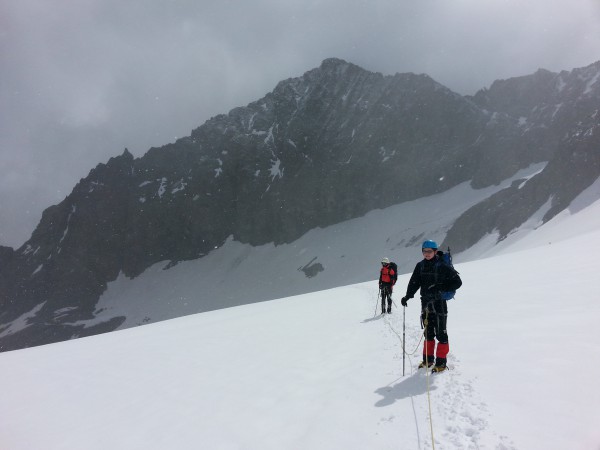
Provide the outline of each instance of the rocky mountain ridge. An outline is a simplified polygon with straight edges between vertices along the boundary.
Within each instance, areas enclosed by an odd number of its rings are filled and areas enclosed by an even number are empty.
[[[551,156],[544,170],[525,183],[517,183],[473,207],[457,220],[447,236],[447,241],[453,242],[454,248],[459,251],[470,247],[487,234],[496,232],[501,240],[536,213],[541,213],[543,224],[568,207],[573,199],[596,180],[600,175],[600,61],[590,66],[556,74],[541,70],[531,76],[496,82],[489,89],[478,92],[473,99],[477,104],[487,107],[492,105],[516,123],[521,130],[522,141],[529,146],[544,145]]]
[[[546,204],[546,220],[569,205],[569,201],[598,177],[598,110],[600,106],[600,63],[558,74],[541,70],[530,76],[500,81],[470,97],[459,96],[425,75],[405,74],[383,76],[338,59],[329,59],[303,76],[282,81],[264,98],[211,119],[175,143],[151,149],[137,160],[127,151],[92,170],[61,203],[47,209],[31,238],[18,250],[0,247],[0,346],[3,351],[108,331],[117,327],[123,318],[116,317],[89,329],[77,323],[94,317],[98,297],[120,273],[133,278],[158,261],[177,262],[201,258],[222,245],[228,237],[253,245],[290,243],[315,227],[323,227],[364,215],[369,211],[443,192],[467,180],[477,189],[496,184],[534,162],[549,161],[544,170],[525,183],[517,183],[472,208],[456,221],[446,237],[456,251],[468,248],[487,233],[498,232],[501,239]],[[27,322],[18,332],[5,332],[17,318]]]

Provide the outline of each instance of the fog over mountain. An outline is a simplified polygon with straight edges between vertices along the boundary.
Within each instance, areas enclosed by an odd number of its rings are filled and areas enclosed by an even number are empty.
[[[281,246],[291,246],[312,231],[343,224],[380,209],[403,206],[403,214],[364,230],[365,236],[376,235],[380,226],[399,234],[381,246],[373,244],[363,256],[365,261],[381,258],[381,252],[418,247],[426,229],[457,253],[468,249],[487,236],[496,235],[499,242],[534,216],[545,223],[565,208],[600,176],[597,115],[600,108],[600,63],[558,74],[542,70],[530,75],[496,82],[473,96],[461,96],[426,75],[409,73],[385,76],[332,57],[300,77],[283,80],[263,98],[210,119],[187,136],[136,158],[128,151],[91,170],[62,202],[47,209],[30,239],[20,249],[1,247],[0,298],[0,347],[9,350],[113,330],[127,321],[127,297],[114,299],[110,318],[103,315],[97,303],[110,284],[121,277],[136,278],[159,262],[168,271],[185,261],[202,260],[232,242],[253,248],[264,247],[276,259]],[[331,275],[347,265],[342,259],[324,264],[317,259],[282,262],[276,272],[259,273],[253,283],[273,285],[271,293],[250,296],[245,302],[271,299],[300,272],[312,281],[298,288],[305,292],[326,286],[322,279],[341,284],[362,281],[364,270],[347,271],[343,280]],[[173,305],[167,317],[244,303],[239,293],[224,288],[209,298],[190,299],[192,306]],[[473,201],[434,203],[423,213],[418,202],[458,190]],[[207,270],[227,271],[235,262],[227,259]],[[419,209],[421,217],[411,217]]]
[[[258,0],[251,2],[227,0],[153,0],[17,1],[0,0],[0,118],[0,245],[19,247],[30,237],[47,206],[61,202],[88,170],[127,149],[138,158],[150,148],[163,146],[189,134],[210,117],[263,97],[279,80],[297,76],[332,55],[384,75],[399,73],[424,73],[460,95],[471,95],[498,80],[530,74],[541,68],[556,72],[584,66],[598,59],[600,44],[600,3],[596,0],[578,0],[576,7],[567,0],[467,0],[444,2],[330,0],[313,2],[301,0]]]

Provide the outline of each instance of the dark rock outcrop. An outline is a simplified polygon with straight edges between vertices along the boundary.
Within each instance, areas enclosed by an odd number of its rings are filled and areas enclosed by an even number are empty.
[[[488,232],[498,229],[503,237],[553,197],[547,218],[559,211],[598,176],[598,65],[556,75],[542,70],[529,77],[500,81],[471,97],[459,96],[425,75],[405,74],[382,76],[337,59],[330,59],[300,77],[282,81],[265,98],[212,118],[189,135],[161,148],[153,148],[137,160],[127,151],[92,170],[60,204],[47,208],[30,240],[17,250],[0,248],[0,335],[0,350],[9,350],[115,329],[122,320],[118,317],[87,330],[76,322],[94,317],[96,302],[108,284],[121,273],[133,278],[158,261],[176,262],[200,258],[232,237],[236,240],[254,245],[291,242],[315,227],[324,227],[363,215],[369,211],[441,192],[467,180],[475,187],[494,185],[534,162],[550,161],[544,171],[523,185],[512,186],[470,210],[450,230],[447,240],[452,242],[454,251],[467,248]],[[6,331],[15,319],[26,316],[27,327]],[[320,271],[319,262],[302,268],[309,278]]]
[[[496,111],[501,111],[520,125],[523,143],[529,148],[546,148],[548,163],[544,170],[529,180],[518,183],[473,207],[457,220],[449,232],[443,245],[452,244],[454,250],[459,251],[469,248],[487,234],[497,233],[500,241],[540,210],[542,214],[541,223],[545,223],[567,208],[574,199],[600,176],[600,61],[585,68],[555,74],[541,70],[530,76],[495,82],[489,90],[478,92],[473,99],[476,103]]]

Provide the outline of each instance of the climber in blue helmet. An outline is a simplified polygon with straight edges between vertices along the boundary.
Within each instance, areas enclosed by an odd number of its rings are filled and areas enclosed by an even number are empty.
[[[418,368],[434,366],[433,372],[441,372],[446,370],[447,356],[449,349],[447,329],[447,301],[442,297],[442,292],[457,290],[462,284],[459,274],[452,266],[443,262],[443,252],[438,252],[438,244],[432,240],[425,240],[422,245],[423,260],[417,263],[408,284],[405,297],[401,300],[401,305],[406,306],[409,299],[413,298],[416,293],[420,288],[421,308],[421,319],[424,326],[425,340],[423,350],[423,360]],[[437,348],[435,348],[435,341],[437,337]]]

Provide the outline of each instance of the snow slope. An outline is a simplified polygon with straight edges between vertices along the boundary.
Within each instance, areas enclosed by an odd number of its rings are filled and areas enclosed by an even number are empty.
[[[91,326],[118,316],[125,316],[124,328],[200,312],[316,291],[371,280],[377,271],[377,265],[383,256],[393,257],[400,271],[412,271],[415,254],[426,237],[442,242],[453,222],[467,209],[503,188],[510,186],[514,180],[531,177],[545,166],[541,162],[521,171],[499,185],[477,190],[464,183],[437,195],[370,212],[364,216],[322,229],[311,230],[295,242],[276,246],[271,244],[255,247],[229,239],[225,244],[201,259],[182,262],[172,267],[168,260],[156,264],[134,279],[121,275],[111,284],[98,302],[96,318],[90,321],[76,323]],[[487,249],[494,247],[495,239],[489,239],[484,243]],[[309,278],[302,269],[307,267],[316,269]],[[461,256],[457,254],[457,261],[466,261]],[[317,273],[317,264],[324,270]]]
[[[0,448],[9,450],[200,449],[430,449],[482,449],[600,449],[600,389],[597,383],[600,364],[595,336],[600,309],[597,256],[600,252],[600,229],[592,224],[600,218],[600,201],[576,208],[546,225],[510,236],[500,252],[480,260],[457,264],[465,285],[449,305],[450,371],[430,376],[416,370],[421,352],[418,299],[411,300],[406,310],[406,372],[402,375],[402,308],[395,308],[391,316],[376,316],[377,281],[198,314],[82,339],[1,354]],[[407,273],[399,278],[395,296],[399,300],[409,278]]]

